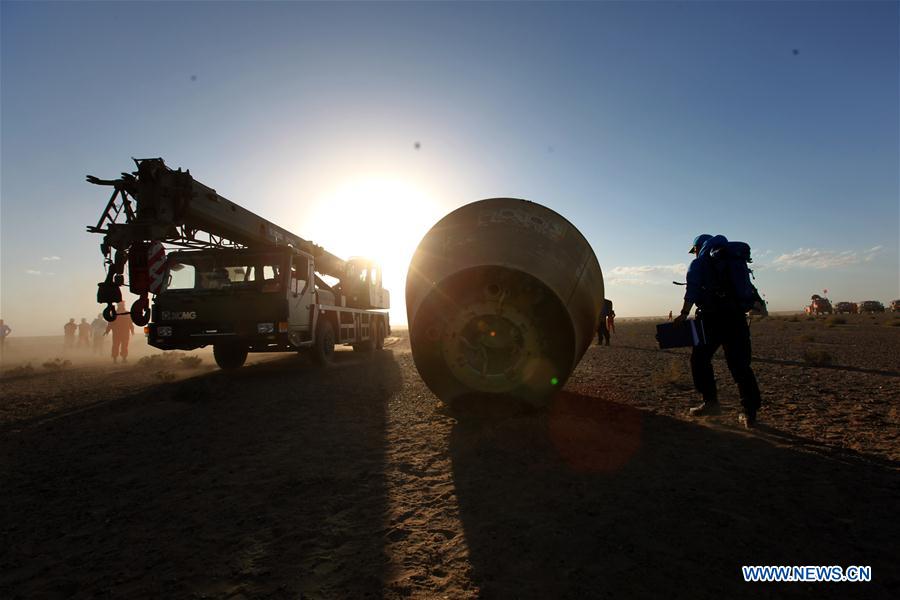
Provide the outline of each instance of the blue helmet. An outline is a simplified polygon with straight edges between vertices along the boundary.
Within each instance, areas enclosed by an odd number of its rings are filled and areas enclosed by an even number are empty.
[[[695,237],[692,245],[689,251],[689,253],[699,252],[703,245],[705,243],[713,237],[712,235],[708,234],[700,234]]]

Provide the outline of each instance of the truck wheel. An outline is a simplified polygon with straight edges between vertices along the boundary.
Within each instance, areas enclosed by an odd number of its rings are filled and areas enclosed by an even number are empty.
[[[317,364],[324,366],[331,364],[333,362],[334,354],[335,338],[333,326],[327,319],[324,318],[319,321],[316,331],[316,337],[312,352],[312,357]]]
[[[224,370],[233,370],[241,367],[245,362],[248,354],[248,350],[246,346],[235,344],[215,344],[213,350],[215,361],[220,368]]]

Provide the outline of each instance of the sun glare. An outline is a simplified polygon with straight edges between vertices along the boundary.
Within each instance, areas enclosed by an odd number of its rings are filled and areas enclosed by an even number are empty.
[[[312,240],[340,257],[363,256],[380,263],[383,269],[385,285],[392,293],[392,304],[397,307],[409,263],[417,245],[428,230],[444,213],[433,195],[420,186],[399,177],[369,176],[342,183],[318,198],[311,215],[308,231],[316,233]]]

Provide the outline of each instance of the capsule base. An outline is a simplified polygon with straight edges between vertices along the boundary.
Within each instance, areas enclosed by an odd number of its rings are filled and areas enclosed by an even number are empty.
[[[417,313],[415,323],[410,323],[410,338],[414,361],[424,381],[435,394],[449,405],[473,393],[522,401],[532,405],[542,405],[562,386],[573,368],[573,326],[562,302],[549,288],[527,273],[503,267],[487,266],[468,269],[455,274],[436,285],[424,300]]]

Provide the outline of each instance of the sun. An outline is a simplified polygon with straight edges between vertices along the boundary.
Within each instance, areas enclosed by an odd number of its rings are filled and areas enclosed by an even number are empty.
[[[382,265],[385,287],[391,291],[392,306],[397,306],[402,294],[407,270],[414,251],[424,235],[445,213],[435,196],[417,182],[396,176],[373,175],[357,177],[340,183],[317,198],[310,214],[308,231],[317,233],[311,240],[342,258],[366,257]]]

